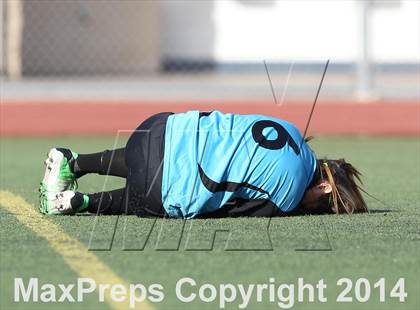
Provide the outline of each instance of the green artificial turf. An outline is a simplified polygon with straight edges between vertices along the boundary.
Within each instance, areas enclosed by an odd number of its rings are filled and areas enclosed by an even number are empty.
[[[52,218],[69,234],[87,245],[93,230],[92,247],[102,250],[93,252],[117,274],[129,283],[161,283],[165,289],[165,301],[153,305],[158,309],[215,309],[219,303],[183,303],[175,298],[174,288],[177,280],[184,277],[194,278],[199,284],[210,283],[217,285],[221,283],[246,284],[267,283],[269,278],[275,278],[276,283],[297,283],[297,278],[302,277],[313,284],[323,277],[328,286],[328,303],[295,302],[294,309],[420,309],[420,303],[420,207],[420,144],[417,138],[322,137],[310,142],[320,157],[326,156],[330,158],[343,157],[362,171],[367,191],[384,202],[384,204],[365,196],[372,213],[357,215],[340,215],[306,216],[268,219],[245,218],[189,221],[141,219],[133,216],[119,217],[69,216]],[[47,242],[19,223],[15,218],[0,207],[1,228],[0,293],[1,309],[37,308],[42,309],[104,309],[107,305],[98,303],[95,294],[82,303],[49,304],[13,303],[13,278],[39,277],[40,281],[54,283],[75,283],[78,275],[68,267],[61,257],[50,248]],[[43,161],[49,148],[53,146],[67,146],[81,153],[113,148],[115,140],[111,137],[59,137],[55,138],[2,138],[0,148],[0,188],[20,195],[37,208],[37,189],[44,170]],[[372,283],[372,296],[368,302],[336,303],[335,298],[341,289],[336,286],[336,280],[343,277],[355,279],[365,277]],[[125,186],[123,180],[110,177],[104,186],[104,176],[87,176],[79,181],[80,191],[97,191]],[[408,296],[404,304],[389,296],[389,291],[400,276],[404,278]],[[373,283],[383,276],[386,280],[386,302],[378,302],[378,291],[373,288]],[[253,300],[247,309],[279,309],[277,302],[271,303],[267,298],[260,304]],[[226,308],[237,308],[239,303],[231,303]],[[212,246],[212,233],[219,230]],[[116,145],[125,145],[125,136]]]

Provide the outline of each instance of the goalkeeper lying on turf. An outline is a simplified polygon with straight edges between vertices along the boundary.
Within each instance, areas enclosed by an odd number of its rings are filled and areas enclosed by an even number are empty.
[[[99,214],[135,214],[141,216],[166,216],[176,218],[251,216],[272,216],[294,213],[343,213],[366,212],[367,208],[356,181],[360,181],[360,174],[352,165],[342,160],[318,160],[298,131],[292,124],[276,118],[259,115],[224,114],[218,111],[208,112],[192,111],[178,114],[168,113],[157,114],[144,121],[131,135],[125,148],[83,155],[64,148],[52,148],[47,155],[45,175],[40,187],[40,212],[48,214],[72,214],[86,211]],[[88,173],[126,177],[126,187],[104,193],[84,194],[76,191],[76,179]]]

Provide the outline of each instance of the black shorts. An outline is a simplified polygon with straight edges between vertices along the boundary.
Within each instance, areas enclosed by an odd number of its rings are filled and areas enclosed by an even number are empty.
[[[127,214],[134,214],[144,217],[162,217],[166,214],[163,206],[161,193],[162,181],[166,123],[169,116],[174,113],[169,112],[164,112],[152,116],[141,123],[131,135],[127,143],[125,151],[125,159],[128,170],[125,201]]]

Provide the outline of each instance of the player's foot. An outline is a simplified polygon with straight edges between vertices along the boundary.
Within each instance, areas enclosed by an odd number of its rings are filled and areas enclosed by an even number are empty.
[[[39,186],[40,198],[40,211],[45,214],[45,208],[41,205],[45,204],[45,199],[50,199],[55,196],[55,194],[69,190],[75,191],[77,187],[76,177],[72,170],[72,167],[76,158],[77,158],[78,154],[68,149],[62,148],[53,148],[47,153],[47,158],[44,163],[46,166],[44,177]]]
[[[46,193],[41,195],[40,202],[40,209],[42,213],[50,215],[70,215],[74,214],[78,212],[83,212],[87,210],[89,202],[88,196],[81,193],[67,190],[63,192],[52,194],[54,193]]]
[[[42,192],[52,192],[56,193],[65,191],[66,190],[76,190],[77,188],[76,177],[72,170],[72,166],[74,165],[74,161],[77,159],[78,155],[77,153],[65,148],[52,148],[48,153],[47,158],[44,162],[46,166],[44,177],[41,183],[40,190]]]

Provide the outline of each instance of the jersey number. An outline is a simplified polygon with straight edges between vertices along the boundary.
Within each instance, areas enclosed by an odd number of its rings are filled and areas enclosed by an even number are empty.
[[[296,155],[300,154],[299,147],[287,131],[279,124],[270,120],[263,120],[255,123],[252,128],[252,136],[255,142],[259,144],[262,147],[272,150],[278,150],[282,148],[287,144],[293,149]],[[201,180],[203,184],[209,191],[214,193],[223,191],[234,192],[241,187],[244,187],[261,192],[270,196],[268,192],[254,185],[244,182],[241,183],[228,181],[217,182],[209,178],[205,173],[200,164],[198,164],[198,169]],[[263,130],[266,128],[274,128],[277,132],[277,138],[274,140],[268,140],[263,134]]]
[[[252,134],[254,141],[264,148],[273,150],[277,150],[283,148],[287,142],[294,151],[296,155],[300,155],[300,150],[297,144],[286,130],[279,123],[269,120],[263,120],[255,123],[252,128]],[[263,130],[266,128],[274,128],[277,132],[277,138],[274,140],[268,140],[263,134]]]

